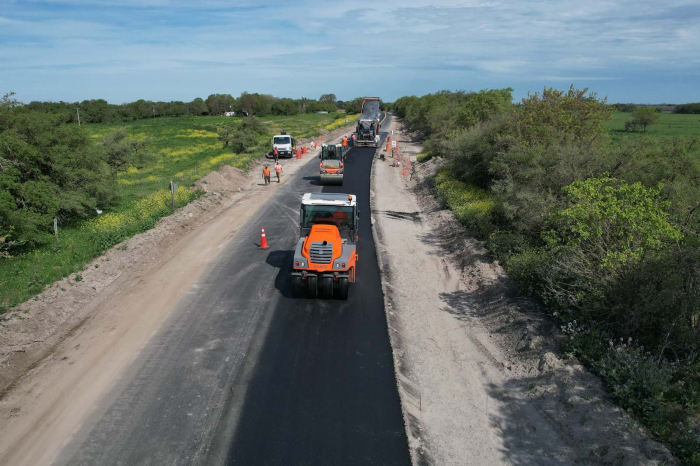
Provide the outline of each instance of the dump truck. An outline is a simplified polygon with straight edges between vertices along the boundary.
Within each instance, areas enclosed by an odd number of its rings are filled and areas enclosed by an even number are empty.
[[[355,272],[358,259],[357,249],[359,218],[356,196],[351,194],[327,193],[305,193],[302,198],[300,217],[300,237],[294,253],[293,271],[291,275],[292,295],[296,298],[302,297],[347,300],[349,291],[349,284],[355,282]]]
[[[376,136],[380,134],[380,101],[378,97],[364,97],[362,105],[362,109],[360,118],[356,127],[356,139],[354,143],[357,146],[361,146],[378,147],[378,142]]]
[[[296,146],[296,142],[292,136],[282,132],[281,134],[273,136],[272,145],[273,143],[273,148],[270,154],[271,156],[275,148],[277,148],[279,157],[287,156],[291,158],[294,154]]]
[[[321,159],[320,166],[320,185],[334,184],[343,185],[344,169],[344,161],[345,157],[343,152],[343,148],[341,144],[329,145],[324,144],[321,148],[321,153],[318,157]]]

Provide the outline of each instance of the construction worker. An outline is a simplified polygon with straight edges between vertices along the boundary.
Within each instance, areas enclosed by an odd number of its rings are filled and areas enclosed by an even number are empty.
[[[273,149],[273,155],[275,162],[278,162],[279,152],[278,153],[278,148],[275,146]]]
[[[343,149],[344,148],[348,147],[347,146],[348,141],[348,137],[346,136],[344,136],[342,142]]]
[[[348,214],[341,209],[339,209],[331,215],[334,222],[339,226],[337,227],[347,226],[350,220]]]
[[[356,135],[354,132],[352,135],[352,145],[354,148],[356,140]]]
[[[282,167],[280,163],[278,162],[277,161],[274,168],[276,173],[278,184],[280,181],[280,176],[282,172]]]
[[[263,176],[265,184],[266,185],[270,184],[270,177],[271,175],[269,167],[266,165],[264,165],[263,172]]]

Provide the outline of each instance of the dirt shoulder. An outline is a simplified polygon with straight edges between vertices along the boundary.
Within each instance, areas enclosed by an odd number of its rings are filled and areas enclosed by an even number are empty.
[[[99,400],[144,346],[206,267],[237,232],[272,196],[278,183],[265,186],[260,175],[262,164],[271,162],[262,159],[250,172],[250,176],[228,166],[209,174],[196,184],[209,193],[160,221],[154,229],[135,236],[110,250],[86,266],[78,283],[73,275],[55,283],[35,298],[13,309],[0,323],[0,464],[26,465],[49,464]],[[304,164],[312,163],[318,152],[312,151],[301,159],[280,159],[283,169],[282,184]],[[348,126],[323,135],[325,141],[334,141],[351,131]]]
[[[415,164],[415,155],[421,151],[395,121],[391,126],[404,158],[398,167],[375,158],[372,174],[372,218],[382,276],[388,322],[413,464],[467,465],[524,464],[613,464],[618,465],[677,464],[665,446],[650,439],[632,419],[608,400],[599,379],[586,371],[575,359],[560,358],[558,330],[534,302],[518,297],[502,268],[490,261],[485,246],[468,235],[450,212],[443,209],[433,196],[430,177],[437,163]]]

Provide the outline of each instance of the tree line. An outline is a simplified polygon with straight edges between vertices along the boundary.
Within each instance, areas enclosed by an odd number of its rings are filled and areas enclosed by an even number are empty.
[[[613,137],[604,126],[616,109],[591,91],[571,88],[567,92],[549,88],[511,104],[510,89],[464,92],[443,91],[420,97],[403,97],[395,102],[395,111],[425,143],[420,159],[437,158],[441,167],[434,178],[436,193],[471,233],[485,241],[493,257],[503,264],[521,292],[536,297],[560,324],[568,349],[602,377],[614,398],[646,424],[651,431],[673,445],[676,453],[691,464],[700,463],[700,428],[694,420],[700,400],[700,140]],[[653,109],[643,111],[652,117],[658,113]]]
[[[206,99],[196,98],[190,102],[174,101],[167,102],[145,100],[141,99],[134,102],[119,104],[111,104],[103,99],[85,100],[81,102],[44,102],[34,101],[24,105],[28,110],[58,115],[61,121],[67,123],[108,123],[117,123],[149,118],[188,116],[223,115],[227,112],[233,112],[237,115],[248,116],[292,115],[322,111],[333,112],[343,108],[350,113],[359,113],[362,97],[347,102],[339,101],[334,94],[322,94],[318,100],[306,98],[296,99],[275,97],[271,95],[244,92],[237,98],[229,94],[211,94]]]
[[[615,109],[620,112],[630,113],[640,107],[651,107],[661,112],[661,107],[671,107],[673,108],[672,112],[679,114],[700,114],[700,103],[690,103],[678,105],[669,105],[665,104],[657,105],[648,105],[628,103],[615,103],[617,104],[612,104]]]

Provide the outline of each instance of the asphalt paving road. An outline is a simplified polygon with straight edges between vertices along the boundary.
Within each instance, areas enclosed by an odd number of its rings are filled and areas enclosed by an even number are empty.
[[[64,450],[57,463],[86,465],[267,464],[379,465],[410,464],[385,317],[380,279],[370,223],[369,186],[373,149],[356,147],[348,153],[343,187],[318,185],[318,164],[310,163],[300,169],[221,251],[143,351]],[[289,275],[298,234],[299,210],[302,193],[319,191],[357,193],[361,219],[359,232],[357,282],[351,285],[349,301],[292,299]],[[259,250],[260,229],[264,225],[271,250]]]

